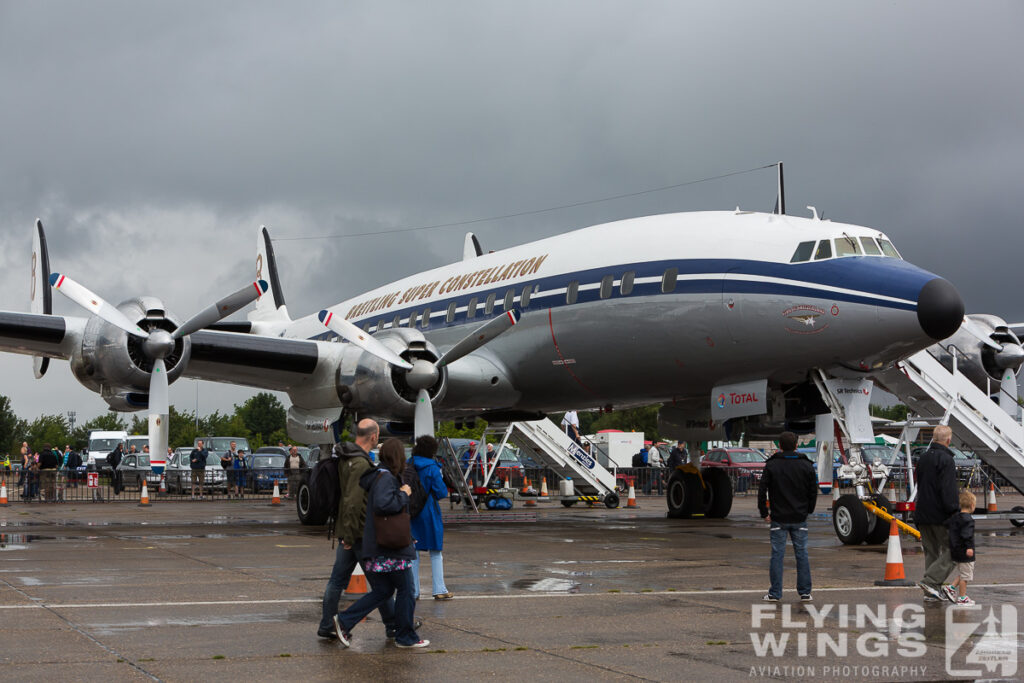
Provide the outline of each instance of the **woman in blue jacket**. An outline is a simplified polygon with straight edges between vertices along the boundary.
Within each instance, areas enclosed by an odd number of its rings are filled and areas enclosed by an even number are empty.
[[[408,507],[410,486],[401,484],[400,478],[406,463],[404,448],[400,440],[391,438],[385,441],[380,450],[381,467],[368,469],[360,478],[359,485],[368,492],[366,502],[366,518],[361,547],[361,560],[371,591],[334,617],[335,630],[342,645],[349,647],[351,640],[351,629],[370,613],[395,595],[396,646],[406,648],[422,648],[429,645],[429,641],[420,638],[415,629],[412,565],[416,553],[413,543],[401,548],[387,548],[378,545],[374,515],[386,516],[398,514]]]
[[[419,598],[419,552],[429,551],[432,573],[432,592],[435,600],[449,600],[454,596],[445,586],[443,571],[443,523],[438,501],[448,496],[448,489],[444,483],[440,467],[435,460],[438,444],[434,437],[425,434],[416,440],[410,461],[413,465],[427,494],[427,501],[419,515],[413,518],[411,526],[417,552],[413,568],[415,598]]]

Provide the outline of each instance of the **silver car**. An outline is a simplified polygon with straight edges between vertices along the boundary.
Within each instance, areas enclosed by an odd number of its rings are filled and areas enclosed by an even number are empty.
[[[191,448],[178,448],[168,457],[165,469],[167,492],[185,493],[191,490],[192,480],[190,461]],[[211,452],[208,455],[205,471],[205,486],[212,489],[226,490],[226,475],[218,455]]]

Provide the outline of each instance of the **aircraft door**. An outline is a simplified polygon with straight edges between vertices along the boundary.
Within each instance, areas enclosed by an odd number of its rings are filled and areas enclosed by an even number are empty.
[[[722,281],[721,314],[725,322],[725,327],[728,332],[730,339],[733,343],[742,343],[744,339],[744,301],[738,285],[740,281],[738,277],[739,273],[739,268],[733,268],[724,273]]]

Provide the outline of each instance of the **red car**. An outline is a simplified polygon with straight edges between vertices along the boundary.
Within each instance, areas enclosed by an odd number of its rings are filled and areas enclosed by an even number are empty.
[[[709,451],[703,458],[701,463],[703,467],[713,467],[726,469],[734,483],[737,491],[745,490],[760,479],[767,457],[760,451],[747,448],[716,448]]]

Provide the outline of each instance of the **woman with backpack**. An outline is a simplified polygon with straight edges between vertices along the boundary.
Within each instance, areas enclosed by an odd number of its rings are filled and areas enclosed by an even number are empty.
[[[414,619],[415,601],[413,597],[412,563],[416,553],[410,530],[408,512],[410,486],[401,483],[401,476],[406,463],[403,444],[397,439],[392,438],[384,442],[379,454],[381,467],[368,469],[359,479],[359,486],[367,492],[365,525],[362,540],[362,563],[371,591],[344,610],[335,615],[333,620],[339,642],[347,648],[351,642],[351,629],[372,611],[379,607],[395,595],[396,646],[402,648],[425,648],[430,642],[420,638],[415,629]]]
[[[419,552],[429,551],[432,574],[432,592],[435,600],[449,600],[454,596],[445,586],[443,571],[443,521],[438,501],[448,497],[448,490],[443,480],[441,469],[435,458],[438,446],[436,439],[428,435],[417,437],[406,472],[408,476],[417,476],[425,494],[423,503],[418,515],[413,516],[411,526],[417,552],[413,566],[414,588],[414,598],[419,599]]]

